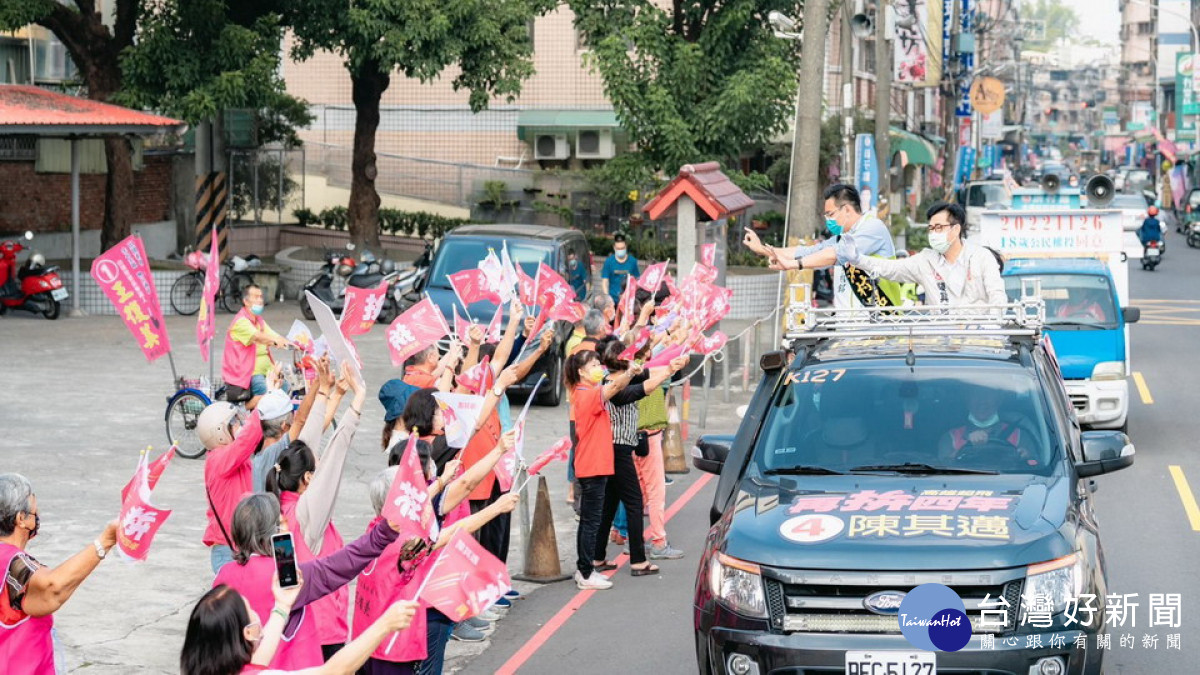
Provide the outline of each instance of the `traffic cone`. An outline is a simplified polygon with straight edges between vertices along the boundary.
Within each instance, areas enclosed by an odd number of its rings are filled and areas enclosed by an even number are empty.
[[[526,543],[524,572],[513,576],[514,579],[538,583],[549,583],[570,579],[571,575],[563,574],[557,544],[547,482],[545,476],[539,476],[537,496],[530,535]]]
[[[673,396],[668,396],[668,425],[663,439],[664,467],[666,473],[679,474],[684,474],[689,472],[683,447],[683,443],[680,430],[680,417],[678,409],[675,404]]]

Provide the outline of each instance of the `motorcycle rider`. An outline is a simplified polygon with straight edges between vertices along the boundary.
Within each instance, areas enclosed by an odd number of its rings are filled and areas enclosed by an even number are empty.
[[[1156,206],[1150,206],[1147,211],[1147,217],[1137,231],[1137,235],[1144,249],[1149,246],[1150,242],[1161,242],[1163,232],[1161,222],[1157,219],[1158,209]]]

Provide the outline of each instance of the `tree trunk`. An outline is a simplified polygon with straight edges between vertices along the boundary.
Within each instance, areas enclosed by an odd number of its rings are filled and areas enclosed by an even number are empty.
[[[379,209],[381,201],[375,186],[377,171],[375,148],[376,134],[380,121],[380,104],[382,95],[390,83],[390,75],[381,71],[378,62],[368,60],[360,69],[351,71],[352,85],[352,96],[356,111],[355,127],[352,154],[352,180],[348,210],[349,234],[356,246],[379,249]]]
[[[107,250],[121,241],[131,233],[134,197],[134,176],[132,162],[132,149],[129,140],[123,137],[108,137],[104,138],[107,169],[104,216],[101,234],[101,251]]]

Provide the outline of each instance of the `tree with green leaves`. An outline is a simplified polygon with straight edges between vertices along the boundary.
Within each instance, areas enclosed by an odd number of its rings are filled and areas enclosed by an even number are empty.
[[[766,18],[772,9],[800,17],[800,2],[781,0],[675,0],[667,7],[651,0],[567,0],[576,17],[575,25],[591,51],[587,57],[590,67],[601,76],[606,93],[639,155],[651,168],[672,173],[681,165],[699,161],[736,159],[743,150],[764,146],[787,126],[795,102],[799,56],[798,42],[775,38]]]
[[[349,229],[353,240],[359,245],[378,246],[380,198],[374,185],[377,175],[375,144],[380,118],[380,103],[394,72],[429,83],[453,65],[458,67],[452,84],[455,90],[469,90],[469,105],[474,112],[485,109],[493,95],[511,100],[520,92],[523,81],[533,73],[532,46],[528,29],[529,22],[557,4],[554,0],[381,0],[349,6],[342,0],[297,0],[287,3],[286,20],[296,38],[293,55],[301,60],[320,50],[329,50],[341,56],[350,75],[356,115],[352,152],[352,178],[349,205]]]
[[[1061,39],[1078,35],[1079,18],[1074,8],[1068,6],[1061,0],[1034,0],[1021,5],[1022,18],[1028,20],[1034,20],[1043,22],[1045,29],[1044,39],[1035,41],[1031,40],[1026,42],[1026,48],[1033,50],[1049,50]]]

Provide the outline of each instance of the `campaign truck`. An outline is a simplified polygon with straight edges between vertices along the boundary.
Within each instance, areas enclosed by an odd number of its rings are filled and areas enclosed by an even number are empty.
[[[1050,337],[1070,399],[1081,424],[1087,428],[1128,430],[1130,355],[1129,324],[1137,321],[1141,311],[1129,305],[1127,249],[1120,210],[1063,210],[986,211],[981,218],[981,242],[1002,252],[1007,260],[1003,274],[1010,298],[1019,294],[1023,280],[1037,278],[1046,307],[1045,331]]]

